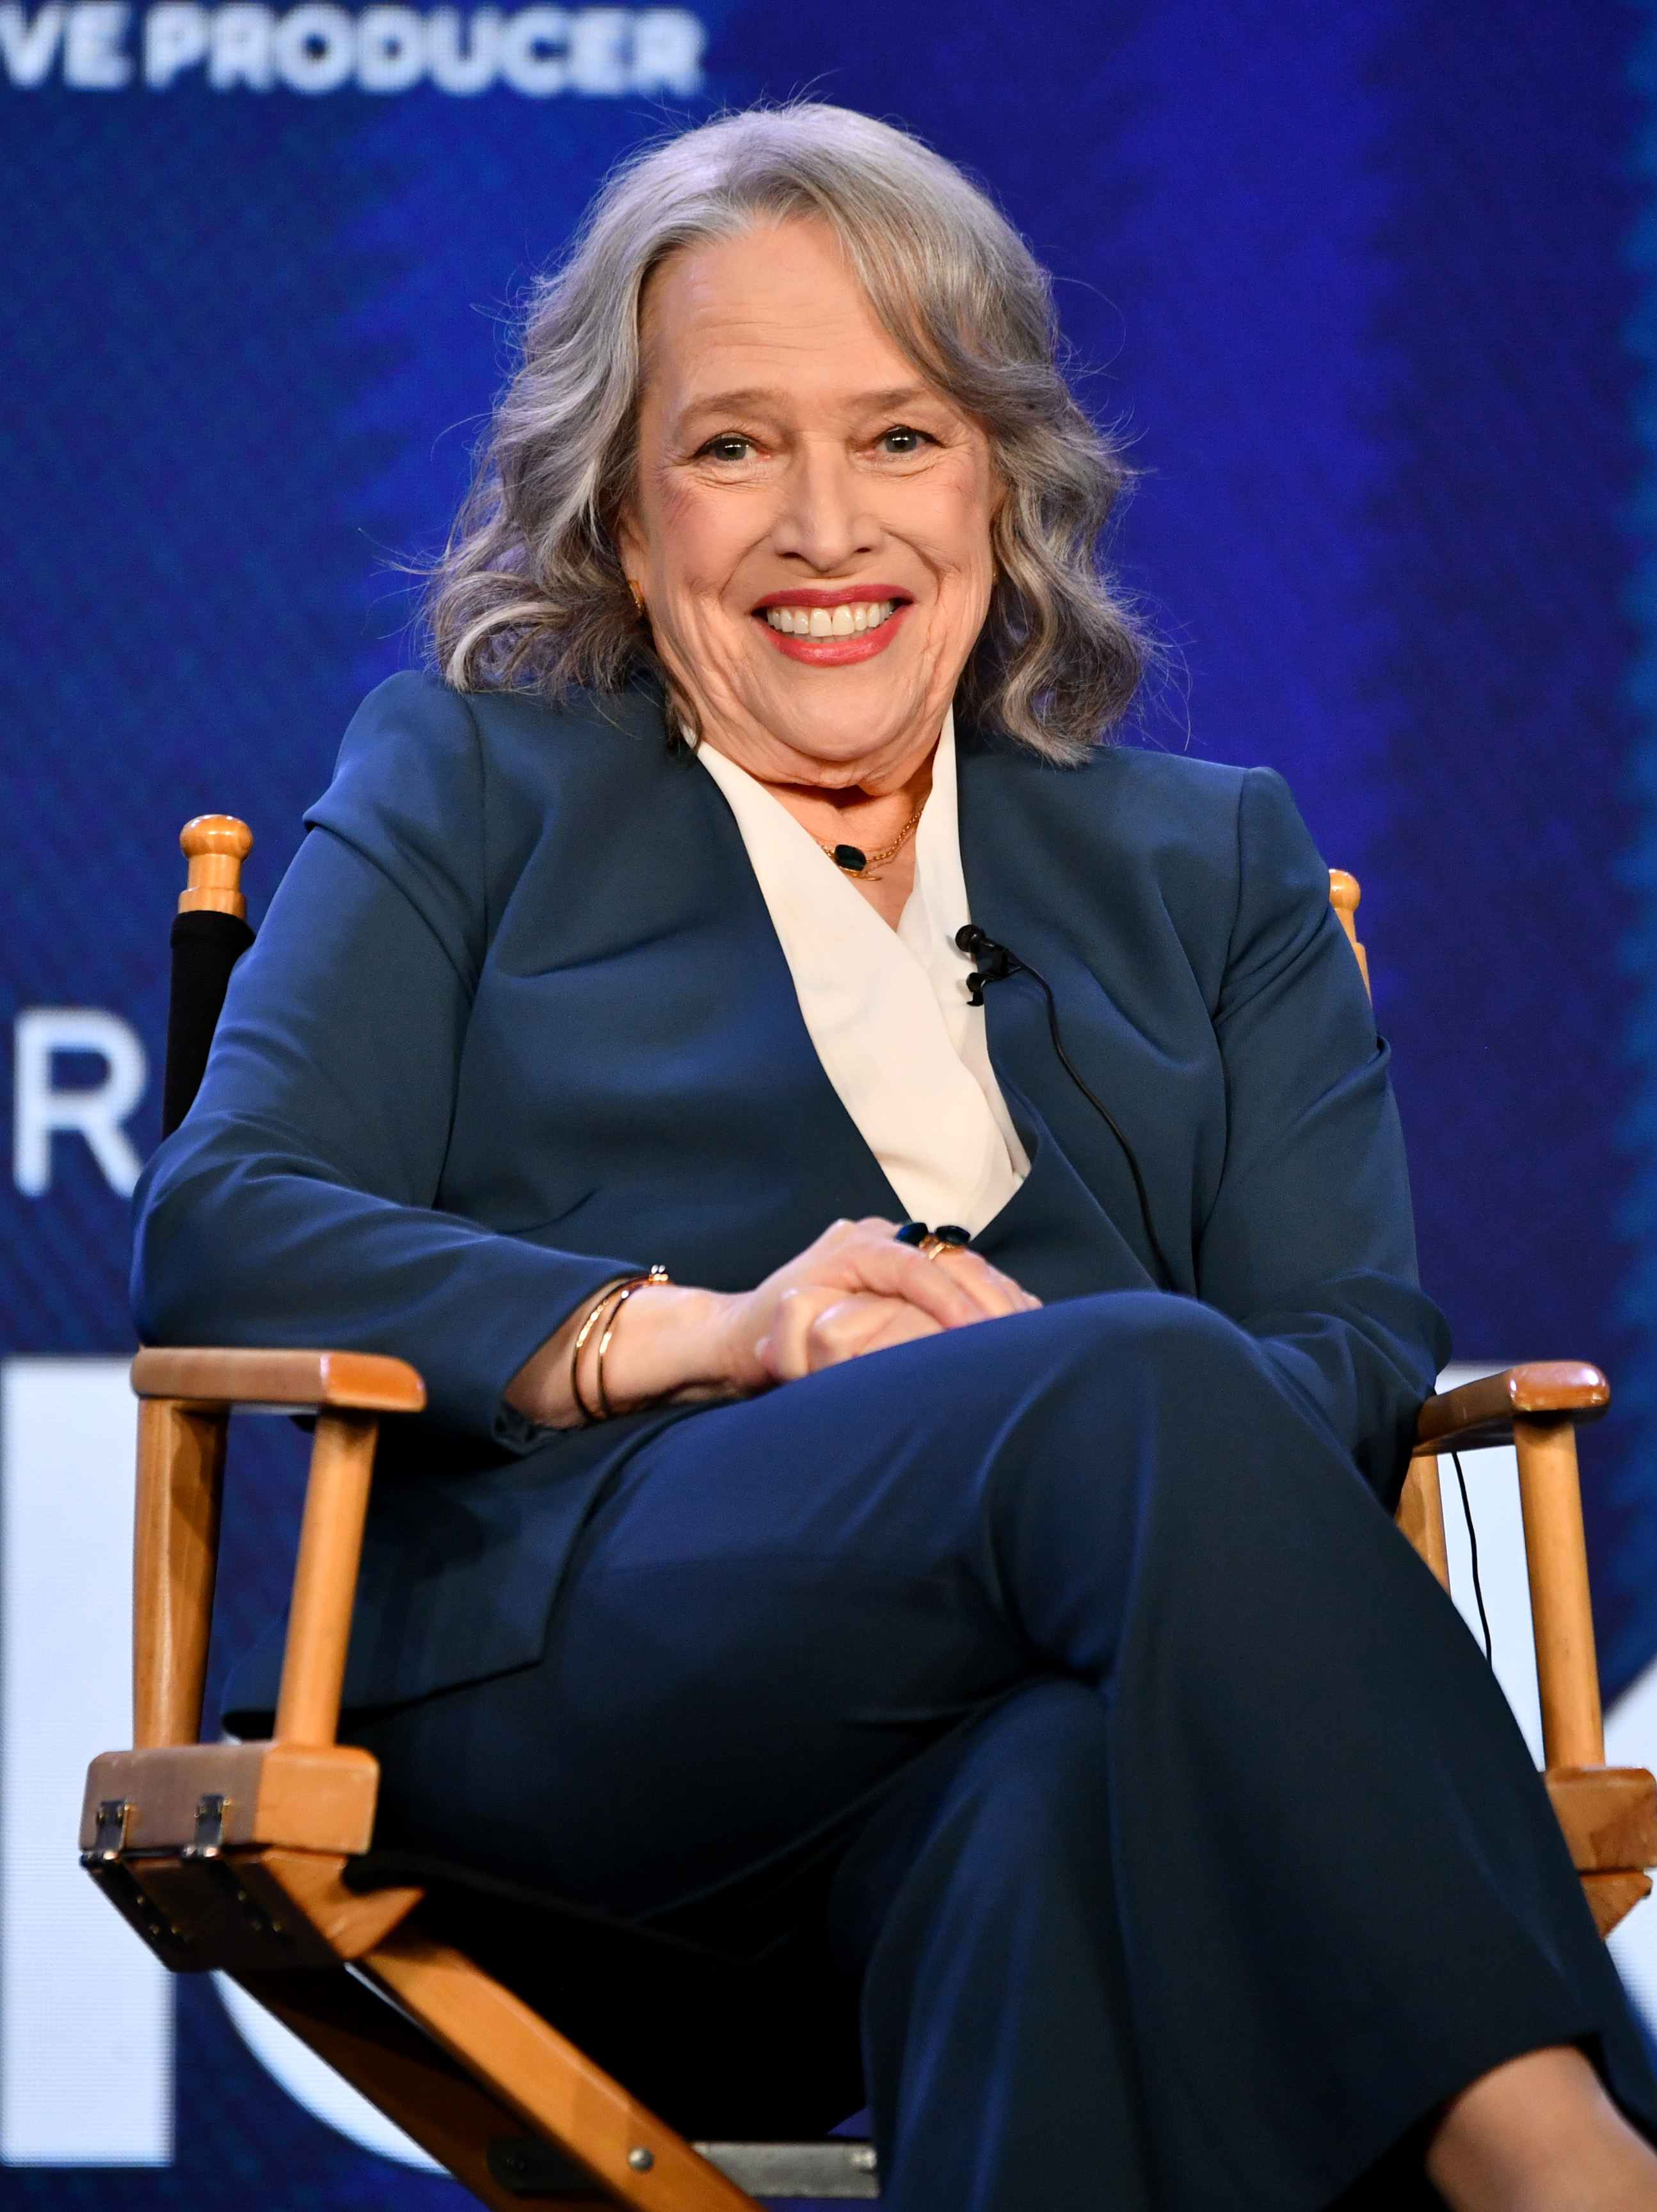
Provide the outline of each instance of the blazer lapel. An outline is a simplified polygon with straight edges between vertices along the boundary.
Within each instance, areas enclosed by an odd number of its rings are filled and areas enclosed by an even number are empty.
[[[1098,880],[1112,866],[1089,769],[1058,770],[962,732],[958,749],[962,861],[974,920],[990,937],[1039,970],[1051,987],[1066,1049],[1127,1135],[1146,1177],[1159,1239],[1179,1277],[1173,1287],[1191,1293],[1189,1178],[1177,1184],[1166,1163],[1179,1155],[1178,1094],[1158,1082],[1157,1056],[1121,1009],[1134,998],[1131,977],[1115,973],[1136,956],[1105,924]],[[991,1060],[1033,1165],[1025,1186],[978,1239],[979,1248],[1044,1297],[1159,1285],[1131,1174],[1120,1144],[1065,1071],[1054,1048],[1044,994],[1030,975],[1014,974],[986,990],[986,1033]],[[1075,874],[1077,852],[1085,854],[1086,875]]]

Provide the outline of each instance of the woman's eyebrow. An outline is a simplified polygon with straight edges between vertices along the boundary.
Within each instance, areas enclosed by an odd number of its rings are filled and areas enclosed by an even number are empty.
[[[747,410],[772,410],[785,403],[789,395],[778,387],[739,389],[690,398],[680,412],[680,421],[707,414],[733,414]],[[856,395],[842,403],[849,411],[859,413],[887,411],[938,396],[922,382]]]
[[[776,405],[782,395],[775,389],[748,388],[690,398],[681,410],[681,419],[704,413],[729,413]]]
[[[859,409],[873,411],[895,410],[923,400],[937,398],[941,396],[924,383],[917,383],[862,395],[855,403]]]

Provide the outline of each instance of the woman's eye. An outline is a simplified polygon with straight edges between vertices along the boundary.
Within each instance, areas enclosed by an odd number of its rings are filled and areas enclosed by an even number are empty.
[[[882,434],[877,443],[881,450],[897,455],[908,455],[916,453],[927,442],[926,434],[905,426],[897,426]]]
[[[726,462],[740,462],[748,459],[752,449],[751,440],[734,434],[719,435],[711,440],[701,449],[702,456]]]

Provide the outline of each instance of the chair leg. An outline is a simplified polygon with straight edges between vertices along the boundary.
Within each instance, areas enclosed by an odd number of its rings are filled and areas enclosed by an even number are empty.
[[[1447,1592],[1450,1589],[1449,1566],[1437,1458],[1418,1456],[1410,1461],[1395,1517],[1397,1525]]]
[[[219,1517],[228,1413],[167,1399],[146,1399],[140,1403],[134,1548],[134,1746],[138,1748],[193,1744],[198,1739],[216,1575]]]
[[[364,1957],[359,1964],[440,2045],[535,2130],[593,2172],[610,2196],[639,2212],[757,2212],[754,2202],[521,2000],[453,1949],[403,1928]]]
[[[1518,1418],[1514,1429],[1532,1615],[1547,1786],[1599,1932],[1605,1936],[1653,1887],[1644,1869],[1657,1862],[1657,1781],[1645,1770],[1605,1767],[1604,1735],[1575,1432],[1569,1420]]]
[[[1582,1873],[1580,1878],[1599,1936],[1605,1937],[1636,1905],[1650,1894],[1653,1885],[1649,1875],[1640,1870],[1628,1869],[1596,1873]]]
[[[494,2099],[394,2008],[341,1967],[331,1970],[239,1972],[232,1978],[452,2173],[490,2212],[523,2212],[524,2197],[496,2183],[490,2172],[490,2147],[520,2140],[524,2131],[522,2120]],[[613,2201],[594,2184],[587,2204],[608,2206]],[[570,2212],[583,2200],[564,2198]]]
[[[1603,1730],[1574,1427],[1568,1420],[1516,1419],[1513,1426],[1532,1613],[1546,1769],[1596,1767],[1604,1763]]]

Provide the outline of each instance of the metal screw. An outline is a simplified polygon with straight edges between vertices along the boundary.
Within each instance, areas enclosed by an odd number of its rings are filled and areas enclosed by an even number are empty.
[[[633,2170],[642,2172],[649,2171],[655,2165],[654,2154],[647,2147],[636,2146],[628,2152],[627,2162]]]

